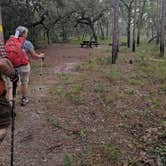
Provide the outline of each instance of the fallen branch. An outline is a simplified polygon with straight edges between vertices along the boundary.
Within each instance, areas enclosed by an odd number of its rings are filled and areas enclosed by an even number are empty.
[[[157,35],[148,40],[148,43],[150,43],[159,36]]]

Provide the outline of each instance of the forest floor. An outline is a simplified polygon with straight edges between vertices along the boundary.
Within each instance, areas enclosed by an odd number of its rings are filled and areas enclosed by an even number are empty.
[[[146,47],[140,48],[137,54],[132,53],[125,48],[121,48],[117,65],[111,65],[111,48],[108,46],[101,46],[92,49],[88,48],[81,48],[75,45],[61,44],[55,44],[43,50],[47,56],[44,65],[42,78],[40,78],[40,60],[33,61],[29,92],[30,99],[30,103],[22,109],[20,106],[20,91],[18,86],[18,93],[16,105],[15,147],[14,162],[14,166],[114,166],[141,166],[145,165],[154,166],[164,166],[164,161],[166,165],[166,63],[166,59],[158,58],[155,54],[153,49],[149,51]],[[10,165],[10,128],[7,135],[0,147],[0,166],[6,166]],[[132,65],[128,62],[132,60]]]

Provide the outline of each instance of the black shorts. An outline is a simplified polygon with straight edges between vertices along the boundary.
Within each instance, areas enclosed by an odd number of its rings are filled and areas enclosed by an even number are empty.
[[[5,97],[3,96],[1,97],[0,95],[0,129],[7,128],[10,124],[11,116],[10,111],[10,107],[9,103]]]

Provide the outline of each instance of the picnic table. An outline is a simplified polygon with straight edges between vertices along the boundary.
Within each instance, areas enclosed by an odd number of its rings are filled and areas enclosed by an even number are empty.
[[[82,49],[84,46],[92,48],[92,45],[95,45],[97,47],[99,44],[95,41],[82,41],[82,43],[80,43]]]

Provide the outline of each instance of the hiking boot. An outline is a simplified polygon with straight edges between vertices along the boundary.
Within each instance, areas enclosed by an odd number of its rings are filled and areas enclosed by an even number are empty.
[[[21,100],[21,106],[23,106],[27,105],[29,101],[28,97],[22,97]]]

